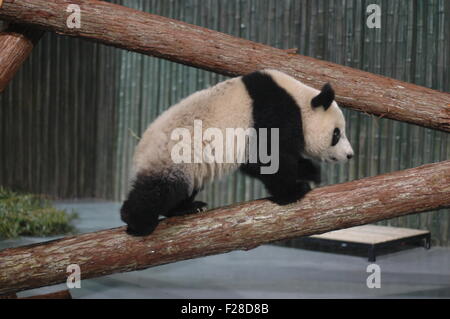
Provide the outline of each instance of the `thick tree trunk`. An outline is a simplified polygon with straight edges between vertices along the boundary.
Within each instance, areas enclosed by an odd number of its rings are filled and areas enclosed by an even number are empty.
[[[67,280],[66,267],[71,264],[79,264],[81,271],[81,279],[135,270],[168,263],[241,249],[248,250],[264,243],[296,237],[316,234],[353,226],[370,223],[403,215],[450,206],[450,161],[446,161],[388,174],[316,189],[309,193],[299,202],[284,206],[279,206],[266,199],[239,204],[193,215],[171,218],[160,223],[155,232],[146,237],[134,237],[127,235],[123,227],[70,237],[54,241],[22,247],[7,249],[0,252],[0,294],[6,294],[28,289],[64,282]]]
[[[337,90],[337,100],[343,106],[380,116],[450,132],[450,94],[445,93],[327,62],[294,54],[289,51],[278,49],[178,21],[142,12],[106,2],[89,0],[5,0],[0,12],[0,18],[22,23],[27,23],[63,34],[88,38],[110,45],[170,60],[227,75],[239,75],[263,68],[274,68],[287,72],[306,84],[319,88],[326,82],[330,82]],[[66,12],[68,4],[77,3],[81,9],[81,29],[68,29],[66,22],[70,13]]]
[[[2,92],[10,81],[14,76],[20,67],[30,54],[33,48],[36,44],[43,34],[43,32],[29,27],[14,24],[9,26],[6,30],[0,33],[0,92]]]

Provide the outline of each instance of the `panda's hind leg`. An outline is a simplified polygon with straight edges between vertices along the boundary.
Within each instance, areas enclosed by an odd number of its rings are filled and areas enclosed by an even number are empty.
[[[141,175],[137,176],[132,188],[122,206],[121,211],[121,219],[128,225],[127,232],[132,235],[139,236],[144,236],[153,232],[159,222],[159,215],[168,216],[172,211],[189,198],[189,184],[184,176],[181,172],[170,172],[170,173],[154,175]]]
[[[205,208],[207,205],[207,203],[200,201],[194,201],[189,203],[188,203],[178,206],[174,209],[169,212],[166,216],[169,217],[186,215],[190,214],[194,214],[205,210]]]

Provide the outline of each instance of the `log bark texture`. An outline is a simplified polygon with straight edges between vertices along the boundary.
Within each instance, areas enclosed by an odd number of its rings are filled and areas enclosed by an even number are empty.
[[[12,24],[4,31],[0,33],[0,92],[3,92],[7,85],[31,53],[33,48],[42,36],[43,32],[34,28],[21,25],[16,25]]]
[[[192,215],[172,218],[162,221],[153,233],[146,237],[133,237],[126,234],[124,227],[90,233],[23,247],[6,249],[0,252],[0,294],[6,294],[67,281],[66,267],[71,264],[79,264],[81,271],[81,280],[121,272],[131,271],[188,259],[227,252],[240,249],[247,250],[262,244],[285,239],[315,234],[360,225],[409,214],[450,206],[450,161],[446,161],[397,172],[316,189],[306,195],[301,201],[283,206],[279,206],[266,199],[249,202]]]
[[[161,58],[231,76],[245,74],[262,68],[275,68],[290,74],[306,84],[319,88],[326,82],[330,82],[336,89],[338,102],[343,106],[359,111],[449,132],[450,128],[450,94],[437,91],[328,62],[294,54],[290,52],[174,20],[101,1],[85,0],[5,0],[0,12],[0,18],[16,22],[25,23],[66,35],[83,37],[121,48]],[[81,29],[72,29],[67,27],[66,21],[70,13],[66,12],[68,4],[79,4],[81,11]]]
[[[54,292],[45,294],[27,297],[17,298],[20,299],[73,299],[69,290],[64,290],[62,291]]]

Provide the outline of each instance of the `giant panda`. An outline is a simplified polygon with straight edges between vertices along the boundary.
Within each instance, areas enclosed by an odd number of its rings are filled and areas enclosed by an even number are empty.
[[[182,100],[161,114],[145,131],[136,148],[133,161],[133,180],[131,189],[121,208],[121,218],[128,225],[127,232],[132,235],[143,236],[152,233],[159,221],[159,215],[170,217],[195,212],[207,204],[195,201],[196,194],[208,183],[233,172],[238,169],[249,175],[262,181],[275,202],[283,204],[298,200],[311,189],[311,182],[320,183],[319,161],[342,162],[353,157],[353,151],[345,133],[345,120],[342,112],[334,100],[335,94],[330,84],[325,84],[320,91],[306,85],[286,74],[276,70],[260,70],[244,76],[232,78],[207,89],[199,91]],[[201,133],[212,127],[225,135],[227,128],[251,129],[264,142],[257,144],[257,152],[263,147],[268,149],[267,155],[273,150],[278,152],[277,170],[268,174],[261,171],[270,164],[258,159],[249,162],[250,138],[246,137],[245,150],[226,149],[234,161],[199,161],[191,160],[201,151],[194,149],[192,139],[181,140],[181,136],[173,135],[180,128],[195,136],[195,121],[202,121]],[[186,147],[190,161],[174,161],[173,153],[174,147]],[[200,140],[200,145],[204,148],[212,145],[214,138]],[[271,137],[277,135],[276,144],[271,144]],[[277,129],[279,133],[272,133],[272,129]],[[261,133],[266,128],[266,134]]]

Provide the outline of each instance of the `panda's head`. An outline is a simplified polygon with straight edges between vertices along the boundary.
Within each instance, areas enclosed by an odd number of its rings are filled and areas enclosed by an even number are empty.
[[[321,91],[314,90],[314,93],[308,97],[307,101],[302,101],[309,105],[302,105],[303,110],[310,109],[306,112],[302,112],[306,117],[303,121],[303,127],[305,144],[304,153],[308,156],[318,160],[332,162],[344,162],[353,157],[354,152],[346,135],[345,130],[345,119],[342,112],[334,100],[335,94],[330,84],[325,84]]]

